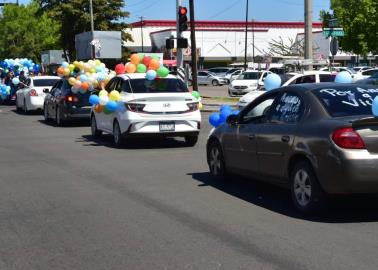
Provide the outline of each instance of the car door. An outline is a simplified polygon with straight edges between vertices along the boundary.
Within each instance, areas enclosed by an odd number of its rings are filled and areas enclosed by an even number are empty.
[[[60,82],[59,80],[52,88],[50,92],[50,93],[47,94],[45,98],[45,105],[49,115],[52,116],[55,114],[55,111],[53,115],[52,104],[53,98],[57,89],[58,86]]]
[[[208,75],[208,73],[204,72],[198,72],[198,83],[201,84],[207,84],[206,80]]]
[[[290,151],[294,141],[295,135],[305,110],[305,105],[302,97],[297,93],[290,91],[285,91],[278,96],[272,106],[266,121],[256,125],[255,135],[257,146],[257,161],[259,169],[259,174],[269,177],[277,181],[285,181],[286,170],[286,166]]]
[[[50,115],[56,116],[56,112],[58,107],[58,104],[60,100],[62,94],[63,80],[60,80],[56,85],[56,87],[54,93],[52,93],[50,101],[50,111],[51,109]]]
[[[278,92],[274,92],[270,94],[260,98],[248,105],[240,114],[239,122],[237,126],[236,139],[238,143],[238,151],[234,151],[230,156],[229,164],[231,164],[240,173],[248,175],[253,174],[258,172],[257,159],[257,148],[255,135],[257,132],[259,124],[264,121],[272,103]]]

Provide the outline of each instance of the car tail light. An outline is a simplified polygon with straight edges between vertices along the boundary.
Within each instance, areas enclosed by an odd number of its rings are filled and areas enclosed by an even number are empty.
[[[195,103],[187,103],[188,109],[189,107],[188,112],[190,112],[195,111],[199,109],[199,103],[197,102],[193,102]]]
[[[29,93],[30,96],[38,96],[38,94],[35,89],[31,89]]]
[[[69,103],[76,103],[80,100],[75,96],[69,96],[71,95],[67,96],[66,95],[65,101]]]
[[[144,107],[146,106],[145,104],[131,103],[125,103],[125,105],[126,109],[132,112],[143,112]]]
[[[366,149],[365,144],[361,137],[360,136],[354,129],[349,127],[350,128],[341,128],[334,131],[332,135],[332,139],[339,147],[349,149]]]

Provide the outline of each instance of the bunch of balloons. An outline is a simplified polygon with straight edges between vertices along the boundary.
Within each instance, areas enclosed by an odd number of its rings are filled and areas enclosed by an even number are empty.
[[[374,117],[378,117],[378,96],[377,96],[373,99],[372,108],[372,112]]]
[[[3,85],[5,84],[0,84],[0,98],[4,100],[10,95],[11,87],[9,86]]]
[[[192,91],[191,94],[199,103],[198,104],[200,111],[203,107],[203,105],[201,101],[202,99],[199,92],[197,91]]]
[[[124,103],[125,102],[121,102],[121,97],[120,93],[116,90],[114,90],[109,93],[105,90],[101,90],[98,95],[92,94],[89,98],[89,102],[93,107],[94,105],[94,110],[98,113],[102,112],[106,114],[110,114],[115,112],[118,111],[122,112],[126,111],[126,109]]]
[[[10,72],[8,71],[13,70],[18,77],[19,73],[19,72],[24,71],[25,75],[31,72],[37,73],[41,71],[41,67],[39,64],[35,64],[32,60],[25,58],[17,58],[15,59],[6,59],[0,62],[0,66],[6,71],[4,72]]]
[[[89,60],[88,62],[74,61],[71,65],[67,62],[63,62],[61,66],[57,70],[58,76],[63,77],[67,77],[70,85],[72,86],[71,91],[74,93],[79,93],[84,94],[88,91],[92,91],[96,88],[104,88],[111,78],[115,76],[115,72],[111,71],[99,60]]]
[[[164,66],[160,63],[160,57],[155,55],[149,56],[142,54],[132,54],[130,57],[130,62],[125,65],[119,64],[116,66],[115,70],[117,74],[132,73],[146,73],[146,79],[151,81],[155,79],[160,77],[162,78],[167,77],[169,73],[169,69]]]
[[[237,110],[232,110],[232,108],[228,105],[222,105],[220,108],[220,112],[218,113],[212,113],[209,117],[209,122],[213,127],[217,127],[223,124],[226,120],[229,115],[235,115],[239,114],[239,111]]]

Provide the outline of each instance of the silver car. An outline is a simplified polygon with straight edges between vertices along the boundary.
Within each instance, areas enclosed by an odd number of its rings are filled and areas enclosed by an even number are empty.
[[[213,130],[210,135],[207,144],[207,159],[211,175],[217,179],[222,179],[228,174],[239,174],[290,188],[294,205],[302,212],[307,213],[317,210],[323,206],[327,194],[378,193],[378,118],[372,117],[372,101],[378,94],[378,87],[354,84],[321,83],[323,84],[310,84],[294,85],[267,92],[259,97],[243,109],[239,115],[228,116],[226,123]]]
[[[205,71],[201,71],[199,72],[198,73],[198,84],[207,85],[211,85],[215,86],[227,84],[227,80],[216,75],[210,72]]]

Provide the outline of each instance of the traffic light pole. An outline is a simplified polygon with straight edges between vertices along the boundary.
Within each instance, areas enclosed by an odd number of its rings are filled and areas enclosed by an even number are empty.
[[[191,41],[191,50],[192,70],[192,83],[193,89],[194,91],[198,91],[197,71],[197,53],[196,44],[195,29],[195,25],[194,6],[194,0],[189,0],[190,17],[190,21]]]
[[[182,0],[176,0],[176,23],[177,39],[182,37],[182,34],[179,28],[179,8],[182,4]],[[183,68],[183,50],[177,46],[176,55],[177,68]]]

